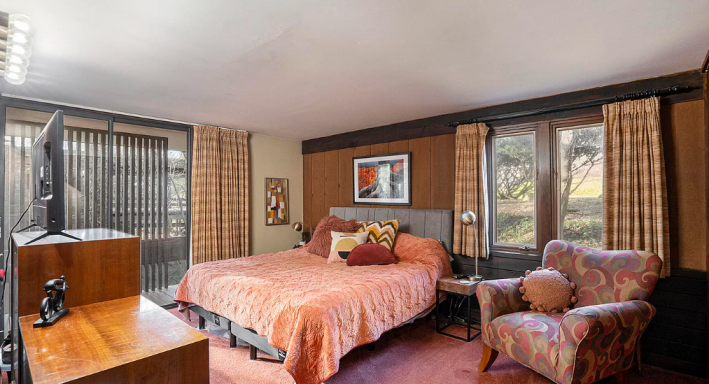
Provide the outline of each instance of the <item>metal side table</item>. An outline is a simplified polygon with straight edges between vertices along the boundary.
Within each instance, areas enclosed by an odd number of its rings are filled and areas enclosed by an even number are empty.
[[[469,281],[465,279],[456,279],[452,277],[446,277],[438,280],[436,287],[436,332],[450,337],[468,342],[472,341],[481,334],[480,321],[472,320],[471,311],[471,302],[474,298],[478,282],[473,282],[469,285],[461,284],[461,281]],[[456,321],[455,314],[451,313],[451,315],[446,323],[442,322],[443,318],[440,309],[439,297],[441,292],[445,292],[449,296],[461,297],[468,303],[465,307],[467,310],[466,315],[467,323]],[[461,337],[443,331],[451,326],[457,326],[467,328],[467,338]],[[471,335],[471,330],[476,332]]]

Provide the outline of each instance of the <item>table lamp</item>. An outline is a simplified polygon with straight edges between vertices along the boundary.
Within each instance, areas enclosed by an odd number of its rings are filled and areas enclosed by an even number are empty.
[[[478,256],[477,235],[476,216],[473,212],[468,210],[463,212],[460,216],[460,219],[463,224],[467,226],[473,226],[474,238],[475,246],[474,244],[475,252],[475,276],[469,276],[469,280],[474,281],[482,281],[482,276],[478,272]]]
[[[304,238],[304,234],[302,232],[304,228],[304,227],[308,227],[312,233],[312,227],[308,226],[309,225],[302,223],[304,222],[295,222],[292,226],[293,229],[298,232],[301,232],[301,238],[299,244],[301,245],[305,245],[306,243]]]

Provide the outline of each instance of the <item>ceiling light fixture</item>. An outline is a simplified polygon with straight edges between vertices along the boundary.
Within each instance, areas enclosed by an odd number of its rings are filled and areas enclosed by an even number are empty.
[[[1,66],[0,75],[3,75],[6,81],[14,85],[19,85],[24,83],[32,51],[31,47],[36,29],[31,19],[25,15],[19,14],[14,14],[10,15],[0,12],[0,46],[2,50],[0,56]]]

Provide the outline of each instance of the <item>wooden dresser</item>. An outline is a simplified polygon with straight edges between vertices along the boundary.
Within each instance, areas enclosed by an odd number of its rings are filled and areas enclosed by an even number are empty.
[[[209,383],[208,338],[168,312],[140,295],[140,241],[138,237],[108,229],[68,230],[67,232],[84,240],[78,241],[60,236],[53,236],[31,243],[40,232],[16,233],[12,235],[16,249],[12,263],[16,266],[16,280],[13,284],[13,298],[12,313],[20,315],[14,318],[12,328],[20,330],[21,339],[17,342],[20,367],[17,375],[20,384],[69,383],[165,383]],[[65,307],[71,311],[51,327],[33,328],[33,324],[39,317],[39,303],[45,295],[43,290],[44,282],[65,275],[68,286]]]
[[[124,298],[71,308],[70,312],[53,327],[33,328],[32,324],[40,315],[32,315],[19,318],[33,384],[72,383],[209,383],[209,358],[208,339],[178,318],[141,296]]]
[[[25,232],[12,234],[16,246],[18,309],[19,316],[38,313],[41,300],[46,296],[42,288],[48,280],[66,276],[69,288],[66,298],[65,307],[72,307],[137,295],[141,294],[140,279],[140,237],[109,229],[66,230],[66,232],[83,240],[78,241],[62,236],[51,236],[30,244],[30,242],[44,232]]]

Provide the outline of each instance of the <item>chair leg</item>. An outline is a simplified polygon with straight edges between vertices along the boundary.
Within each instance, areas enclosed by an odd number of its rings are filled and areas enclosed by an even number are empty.
[[[639,344],[637,344],[636,349],[636,358],[638,374],[641,376],[642,376],[642,364],[641,353],[641,349]]]
[[[479,372],[486,372],[491,366],[493,364],[499,353],[497,350],[493,349],[487,345],[483,343],[483,352],[479,367]]]
[[[628,382],[628,370],[623,370],[623,371],[616,373],[615,376],[614,375],[617,384],[627,384]]]

